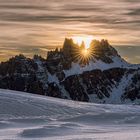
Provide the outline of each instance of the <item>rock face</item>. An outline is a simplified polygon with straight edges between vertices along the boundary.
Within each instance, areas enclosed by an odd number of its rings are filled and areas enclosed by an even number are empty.
[[[131,101],[135,101],[136,99],[140,99],[140,69],[137,71],[136,71],[132,78],[130,83],[129,84],[125,89],[125,93],[122,95],[122,99],[124,100],[127,99],[131,99]]]
[[[116,50],[109,44],[107,40],[101,40],[101,42],[99,41],[93,40],[91,43],[91,48],[93,52],[95,58],[98,59],[99,59],[106,63],[113,63],[111,56],[112,58],[112,56],[115,57],[117,56],[118,58],[119,56]]]
[[[87,60],[87,57],[83,57],[80,59],[81,52],[84,48],[84,43],[80,46],[73,43],[72,39],[65,39],[65,41],[62,49],[49,52],[46,60],[37,55],[32,59],[27,58],[22,55],[16,56],[10,59],[6,62],[2,62],[0,65],[0,88],[22,91],[49,96],[66,99],[70,99],[78,101],[94,102],[99,103],[133,103],[140,104],[140,65],[133,65],[129,64],[122,59],[118,54],[116,50],[105,40],[99,41],[94,40],[91,42],[91,46],[88,51],[90,52],[90,56]]]

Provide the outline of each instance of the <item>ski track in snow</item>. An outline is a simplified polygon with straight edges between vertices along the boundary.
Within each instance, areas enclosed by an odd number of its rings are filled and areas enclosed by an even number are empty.
[[[134,105],[122,105],[102,104],[98,104],[77,102],[66,100],[36,95],[20,92],[13,91],[0,89],[0,140],[23,140],[27,139],[46,140],[94,140],[139,140],[140,138],[140,106]]]

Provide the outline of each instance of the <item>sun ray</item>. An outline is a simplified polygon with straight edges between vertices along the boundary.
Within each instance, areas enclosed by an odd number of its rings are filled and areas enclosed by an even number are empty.
[[[93,59],[95,55],[93,49],[91,50],[89,47],[88,49],[82,48],[84,49],[80,48],[75,51],[74,52],[73,57],[74,55],[74,60],[78,61],[80,64],[89,64],[89,61]]]
[[[77,61],[82,64],[88,64],[90,60],[94,59],[96,56],[93,45],[92,46],[93,37],[91,36],[86,36],[82,37],[84,36],[80,37],[76,36],[74,37],[72,37],[74,43],[78,45],[80,47],[76,48],[76,50],[72,53],[74,53],[73,56],[74,60]]]

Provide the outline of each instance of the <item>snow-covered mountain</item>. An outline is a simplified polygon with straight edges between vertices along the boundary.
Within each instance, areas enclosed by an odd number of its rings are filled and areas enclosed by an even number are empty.
[[[135,65],[127,63],[117,52],[106,40],[96,41],[98,40],[93,40],[89,49],[85,53],[89,55],[83,54],[84,44],[80,46],[74,43],[72,39],[65,39],[64,45],[61,50],[56,49],[56,50],[48,52],[47,59],[44,59],[39,56],[34,56],[33,60],[22,55],[16,56],[10,59],[6,62],[0,63],[0,88],[9,89],[28,92],[38,94],[61,98],[66,99],[70,99],[78,101],[84,101],[98,103],[111,103],[115,104],[122,103],[131,103],[140,104],[140,65]]]
[[[94,139],[103,140],[136,140],[140,139],[140,106],[134,105],[116,105],[85,103],[79,102],[75,102],[68,100],[64,100],[55,98],[47,97],[36,95],[26,93],[0,89],[0,140],[26,140],[30,139],[39,140],[84,140],[96,140]]]

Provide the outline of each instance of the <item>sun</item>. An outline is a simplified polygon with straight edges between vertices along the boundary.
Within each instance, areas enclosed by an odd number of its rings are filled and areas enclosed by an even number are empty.
[[[90,48],[91,44],[92,40],[93,42],[93,36],[80,36],[82,37],[78,36],[73,36],[75,37],[71,37],[73,41],[73,42],[79,46],[79,49],[76,51],[75,51],[74,55],[75,59],[79,61],[80,63],[84,64],[88,64],[89,62],[93,57],[93,52],[91,46]],[[84,43],[84,47],[82,47],[82,43]]]
[[[88,49],[85,49],[81,50],[81,52],[84,57],[88,57],[89,54],[89,50]]]
[[[91,48],[90,47],[90,45],[93,39],[93,36],[80,36],[82,37],[78,36],[76,36],[72,37],[72,38],[74,42],[75,43],[79,45],[79,47],[82,43],[83,41],[85,45],[85,49]]]

